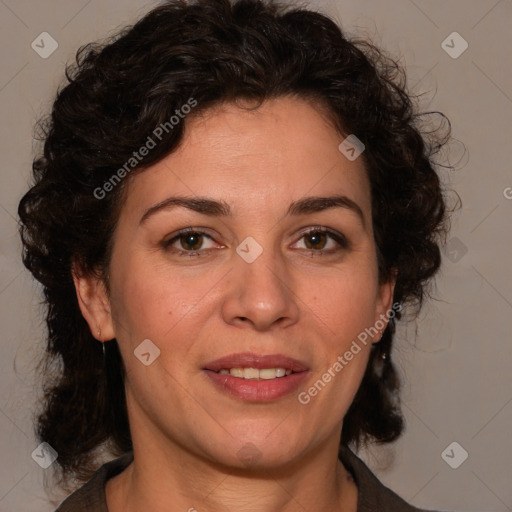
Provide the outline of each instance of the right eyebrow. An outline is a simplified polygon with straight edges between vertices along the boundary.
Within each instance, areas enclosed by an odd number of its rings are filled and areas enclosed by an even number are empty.
[[[177,207],[181,207],[189,209],[193,211],[214,217],[229,216],[231,215],[231,211],[229,205],[223,201],[219,201],[207,198],[169,197],[146,210],[140,219],[139,224],[146,222],[149,217],[160,211],[170,209]]]

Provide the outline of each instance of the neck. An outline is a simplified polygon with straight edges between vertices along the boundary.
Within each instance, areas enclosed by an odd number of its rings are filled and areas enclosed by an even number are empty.
[[[143,510],[147,512],[176,511],[201,512],[205,510],[212,512],[222,512],[235,509],[240,512],[259,510],[270,512],[288,512],[302,510],[357,512],[357,488],[350,474],[338,459],[336,446],[325,446],[293,463],[278,469],[261,467],[244,469],[218,467],[189,453],[176,446],[171,446],[165,451],[156,446],[138,445],[134,440],[134,462],[123,472],[107,482],[106,493],[109,512],[133,512]]]

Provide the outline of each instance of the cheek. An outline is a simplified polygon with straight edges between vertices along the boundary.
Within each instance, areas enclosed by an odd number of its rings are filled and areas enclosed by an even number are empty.
[[[191,345],[190,341],[203,323],[201,320],[211,316],[212,300],[212,293],[208,294],[218,280],[212,273],[199,277],[171,271],[169,266],[160,264],[151,264],[150,259],[143,260],[134,256],[116,261],[116,269],[112,274],[112,289],[114,298],[112,311],[116,326],[116,334],[121,348],[126,353],[134,348],[145,339],[151,339],[161,350],[163,356],[171,348],[174,355],[181,352],[183,356]]]
[[[330,387],[330,392],[325,395],[325,400],[339,415],[343,415],[350,405],[363,377],[371,350],[372,342],[365,330],[373,325],[375,317],[376,298],[378,289],[377,274],[369,259],[366,265],[355,265],[332,281],[330,288],[326,293],[318,296],[319,311],[324,311],[325,323],[329,326],[331,343],[325,347],[325,353],[321,373],[318,377]]]
[[[310,295],[312,303],[315,304],[315,309],[330,330],[331,334],[337,339],[346,342],[349,337],[351,339],[373,323],[375,316],[377,289],[376,275],[368,269],[364,272],[348,271],[331,278],[327,287],[323,293],[315,291],[314,295]]]
[[[185,308],[187,289],[181,286],[179,281],[171,280],[160,271],[134,255],[113,259],[112,272],[112,295],[114,299],[114,307],[117,313],[116,318],[118,322],[130,327],[130,332],[135,332],[140,335],[148,336],[159,332],[161,324],[169,325],[169,318],[178,313],[180,308]]]

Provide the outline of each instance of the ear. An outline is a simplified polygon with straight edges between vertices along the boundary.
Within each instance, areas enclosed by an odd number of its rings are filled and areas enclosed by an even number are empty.
[[[80,309],[83,316],[87,322],[93,336],[101,342],[115,338],[109,298],[103,280],[96,276],[85,276],[73,269],[73,279]]]
[[[376,302],[374,325],[376,331],[378,331],[373,340],[374,343],[380,341],[381,334],[386,328],[390,319],[397,313],[393,307],[393,302],[394,290],[396,282],[397,272],[395,271],[387,281],[379,284]]]

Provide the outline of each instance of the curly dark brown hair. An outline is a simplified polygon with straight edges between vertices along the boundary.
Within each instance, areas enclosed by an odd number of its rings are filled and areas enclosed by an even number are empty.
[[[37,423],[37,436],[58,451],[58,463],[65,481],[71,476],[85,481],[97,467],[98,450],[106,448],[112,456],[132,449],[124,392],[124,369],[116,340],[108,341],[105,359],[80,311],[72,277],[73,267],[85,275],[99,275],[107,284],[112,237],[122,203],[125,180],[99,199],[98,192],[154,132],[192,98],[197,102],[192,116],[221,103],[247,99],[257,102],[292,94],[321,104],[341,134],[355,134],[367,147],[362,155],[371,185],[373,222],[381,281],[397,276],[393,302],[420,306],[429,282],[440,266],[440,243],[447,230],[446,202],[433,158],[450,136],[420,129],[420,115],[408,90],[403,66],[366,40],[349,39],[331,19],[310,10],[256,0],[171,0],[149,12],[144,18],[103,44],[90,44],[78,50],[76,63],[66,69],[67,84],[58,91],[50,117],[43,124],[44,151],[33,162],[34,184],[18,204],[25,265],[44,288],[48,337],[43,363],[45,401]],[[362,384],[344,420],[341,443],[392,442],[405,428],[399,405],[399,379],[389,356],[398,315],[390,321],[380,343],[374,345]],[[173,152],[183,136],[184,122],[162,132],[159,143],[133,168],[135,174]]]

